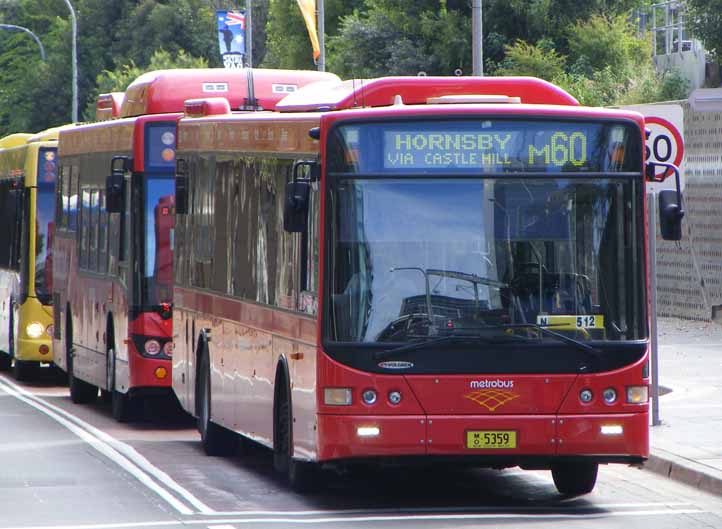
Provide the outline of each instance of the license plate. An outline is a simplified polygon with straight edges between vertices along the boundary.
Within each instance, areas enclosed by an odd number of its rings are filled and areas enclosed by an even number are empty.
[[[517,447],[517,431],[510,431],[485,430],[483,431],[466,431],[466,446],[470,449],[513,449]]]
[[[549,327],[555,330],[599,329],[604,329],[604,315],[537,315],[537,324],[542,327]]]

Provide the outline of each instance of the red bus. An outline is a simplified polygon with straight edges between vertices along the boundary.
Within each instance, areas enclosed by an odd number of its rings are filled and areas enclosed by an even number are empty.
[[[111,93],[99,98],[97,116],[102,120],[63,131],[59,140],[60,179],[53,254],[55,322],[54,347],[56,364],[68,373],[71,399],[77,403],[95,401],[100,387],[112,400],[113,417],[121,421],[133,416],[144,396],[169,393],[172,356],[172,244],[176,122],[188,98],[224,95],[224,103],[232,108],[253,111],[272,110],[277,101],[308,83],[338,79],[332,74],[275,70],[244,70],[204,69],[159,71],[144,74],[131,84],[123,96]]]
[[[577,495],[594,489],[599,463],[641,463],[648,455],[649,342],[646,261],[644,118],[636,112],[582,107],[562,89],[534,78],[460,78],[424,77],[350,81],[289,96],[277,106],[280,112],[263,115],[218,113],[178,121],[178,162],[188,169],[177,175],[174,304],[175,342],[173,388],[185,410],[197,416],[202,444],[209,455],[228,452],[239,435],[273,449],[275,466],[298,489],[312,484],[318,466],[347,466],[382,462],[549,469],[560,492]],[[679,190],[661,196],[665,236],[679,238],[682,212]]]

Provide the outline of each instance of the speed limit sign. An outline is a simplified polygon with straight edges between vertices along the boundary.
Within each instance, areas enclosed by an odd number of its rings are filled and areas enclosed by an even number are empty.
[[[682,161],[684,152],[684,146],[682,137],[678,129],[669,120],[656,116],[650,116],[645,118],[645,125],[650,130],[650,134],[647,140],[646,147],[646,158],[648,161],[670,163],[679,167]],[[655,172],[655,177],[671,176],[672,171],[659,166]]]
[[[645,118],[645,126],[651,132],[646,140],[645,155],[646,161],[675,164],[680,170],[680,182],[682,190],[685,185],[684,174],[682,164],[684,156],[683,127],[684,120],[683,111],[680,105],[670,104],[652,105],[635,105],[623,107],[628,109],[637,111],[643,114]],[[667,177],[665,181],[646,184],[648,191],[655,192],[666,189],[676,189],[676,183],[671,170],[660,167],[655,168],[655,176],[659,179]]]

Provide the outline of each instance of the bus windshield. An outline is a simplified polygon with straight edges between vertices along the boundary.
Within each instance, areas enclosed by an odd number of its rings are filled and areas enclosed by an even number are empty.
[[[35,210],[36,216],[35,243],[35,292],[37,297],[44,304],[50,304],[52,287],[51,283],[52,271],[52,256],[50,251],[52,240],[52,233],[54,221],[55,197],[55,185],[57,168],[56,149],[52,148],[43,148],[39,150],[38,160],[36,206]]]
[[[539,325],[584,341],[640,340],[646,338],[646,323],[641,179],[611,175],[567,178],[563,176],[525,177],[457,177],[441,174],[432,175],[397,174],[366,176],[362,174],[332,175],[330,223],[331,244],[327,339],[340,342],[409,342],[450,333],[497,330],[501,337],[516,326]],[[545,333],[538,338],[555,340]]]
[[[173,279],[172,266],[172,242],[174,223],[173,219],[174,197],[175,188],[173,178],[150,176],[146,181],[144,208],[145,224],[145,238],[143,290],[143,303],[146,307],[172,302],[172,283]]]

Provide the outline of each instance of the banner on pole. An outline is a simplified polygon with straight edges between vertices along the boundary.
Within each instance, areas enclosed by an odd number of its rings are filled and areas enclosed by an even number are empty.
[[[316,0],[297,0],[300,9],[307,28],[312,46],[314,60],[318,60],[320,56],[320,47],[316,24]]]
[[[245,56],[245,12],[241,11],[233,11],[217,10],[217,23],[220,53],[222,57],[225,68],[243,68]]]

